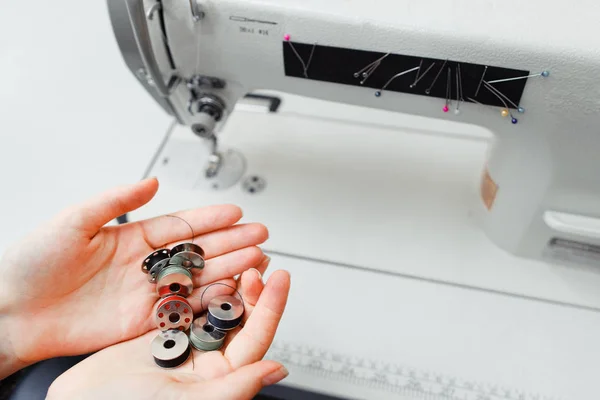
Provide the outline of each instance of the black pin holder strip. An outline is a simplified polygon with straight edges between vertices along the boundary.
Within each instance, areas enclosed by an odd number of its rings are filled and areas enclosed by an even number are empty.
[[[457,98],[457,67],[460,63],[463,100],[469,102],[468,98],[472,98],[482,104],[504,108],[505,106],[499,98],[486,88],[482,81],[482,77],[485,71],[485,81],[489,81],[527,76],[529,71],[492,66],[449,60],[428,58],[396,54],[389,54],[363,84],[359,83],[364,78],[353,75],[379,58],[383,57],[386,53],[294,42],[283,41],[284,68],[286,76],[305,79],[303,66],[291,47],[293,45],[306,64],[314,45],[314,54],[307,71],[308,79],[313,80],[361,87],[365,88],[365,94],[374,96],[375,92],[383,87],[390,78],[399,73],[419,66],[422,60],[421,75],[435,62],[435,66],[423,77],[415,87],[411,88],[417,75],[417,70],[393,80],[383,92],[382,97],[388,91],[446,99],[448,80],[448,67],[451,71],[451,102],[455,102]],[[528,79],[521,79],[494,85],[493,86],[518,106]],[[426,91],[434,81],[443,65],[443,69],[428,95]],[[504,99],[509,108],[515,109],[514,105]],[[370,94],[367,88],[372,89]]]

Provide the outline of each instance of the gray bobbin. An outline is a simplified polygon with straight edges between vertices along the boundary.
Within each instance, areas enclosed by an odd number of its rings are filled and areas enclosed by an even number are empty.
[[[192,273],[187,269],[179,266],[169,265],[160,270],[156,278],[156,284],[157,282],[156,291],[160,297],[164,297],[175,294],[185,297],[191,295],[193,288]]]
[[[170,252],[170,258],[169,264],[175,265],[187,268],[195,268],[200,269],[204,268],[205,262],[204,258],[205,254],[204,250],[199,246],[193,243],[183,243],[172,248]]]
[[[227,333],[217,329],[207,321],[207,315],[204,314],[194,320],[191,327],[189,336],[192,346],[198,350],[205,351],[212,351],[220,349],[224,342]]]

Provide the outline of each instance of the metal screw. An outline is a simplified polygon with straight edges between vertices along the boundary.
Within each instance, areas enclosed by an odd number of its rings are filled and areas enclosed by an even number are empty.
[[[258,176],[248,176],[243,182],[242,186],[245,191],[251,194],[261,193],[266,187],[266,181],[262,178]]]
[[[144,80],[148,79],[147,78],[147,73],[145,68],[141,68],[136,71],[136,75],[139,79]]]
[[[136,76],[141,80],[146,81],[148,85],[153,86],[155,85],[155,83],[153,79],[149,76],[145,68],[141,68],[136,71]]]

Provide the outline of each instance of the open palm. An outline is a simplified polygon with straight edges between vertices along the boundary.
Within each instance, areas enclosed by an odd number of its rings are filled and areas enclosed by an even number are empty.
[[[2,300],[0,306],[11,317],[11,329],[8,338],[16,357],[25,365],[51,357],[88,353],[139,336],[153,329],[152,310],[158,298],[154,286],[141,271],[141,263],[147,255],[157,249],[192,240],[191,228],[179,219],[165,216],[118,226],[104,226],[118,216],[139,208],[151,200],[158,190],[157,179],[149,179],[133,185],[114,189],[85,203],[67,210],[9,250],[0,264]],[[234,225],[242,218],[239,207],[223,205],[173,213],[191,224],[196,236],[193,241],[206,251],[206,267],[200,272],[195,272],[194,279],[195,292],[189,299],[195,311],[200,308],[198,293],[207,285],[218,281],[233,284],[232,277],[250,268],[266,269],[265,256],[257,246],[269,237],[266,228],[259,224]]]
[[[289,276],[285,271],[275,271],[264,287],[256,271],[246,271],[241,276],[238,288],[245,301],[244,326],[229,333],[224,346],[220,351],[202,352],[194,350],[190,359],[178,368],[164,371],[155,365],[150,354],[150,343],[158,332],[154,331],[135,339],[105,349],[91,356],[65,373],[54,382],[48,394],[48,399],[76,398],[81,399],[131,398],[142,399],[166,398],[171,399],[251,399],[262,387],[276,383],[287,375],[286,369],[274,361],[261,361],[272,341],[286,303],[290,285]]]

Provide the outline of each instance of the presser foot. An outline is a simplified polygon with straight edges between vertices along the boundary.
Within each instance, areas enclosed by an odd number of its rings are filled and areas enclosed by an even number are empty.
[[[246,170],[246,160],[243,155],[239,151],[232,149],[225,149],[227,150],[212,153],[209,157],[207,165],[195,185],[195,189],[210,190],[224,190],[233,186],[241,180]]]

